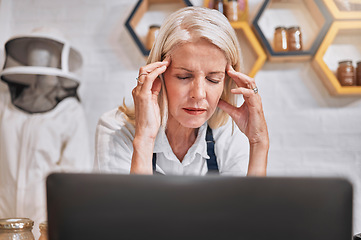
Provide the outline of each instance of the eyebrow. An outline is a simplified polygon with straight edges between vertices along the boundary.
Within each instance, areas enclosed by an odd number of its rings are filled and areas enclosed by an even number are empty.
[[[175,67],[175,69],[179,69],[184,70],[188,72],[192,72],[191,73],[195,71],[193,71],[183,67]],[[226,72],[224,71],[215,71],[213,72],[208,73],[210,74],[222,74]]]

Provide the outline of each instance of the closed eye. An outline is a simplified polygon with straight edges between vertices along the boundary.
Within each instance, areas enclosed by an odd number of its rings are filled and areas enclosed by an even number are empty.
[[[181,80],[185,80],[191,77],[182,77],[178,76],[177,78]]]
[[[192,78],[192,75],[186,74],[187,75],[181,74],[183,75],[176,75],[177,78],[181,80],[186,80]]]
[[[222,81],[218,80],[209,78],[205,78],[210,82],[216,84],[220,83]]]

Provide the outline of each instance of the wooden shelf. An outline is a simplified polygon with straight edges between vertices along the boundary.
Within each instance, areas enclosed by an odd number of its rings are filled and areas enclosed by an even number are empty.
[[[267,57],[261,45],[257,39],[251,28],[247,22],[234,22],[230,24],[235,29],[240,45],[242,54],[244,70],[245,74],[249,75],[250,77],[254,77],[259,70],[261,69],[265,62]]]
[[[139,0],[126,21],[125,25],[131,35],[131,36],[144,56],[148,56],[150,51],[150,50],[145,47],[145,41],[149,26],[154,25],[161,25],[163,21],[168,15],[181,8],[188,6],[192,6],[192,3],[188,0]]]
[[[325,6],[322,0],[306,0],[302,1],[296,0],[266,0],[261,7],[254,20],[253,21],[253,26],[257,35],[265,48],[269,61],[303,61],[311,59],[317,50],[328,30],[332,22],[332,17]],[[287,27],[294,26],[300,26],[302,34],[303,50],[299,51],[277,52],[273,50],[273,43],[274,29],[278,26],[283,26]]]
[[[350,0],[346,1],[336,0],[323,0],[325,5],[326,5],[329,10],[334,18],[339,20],[344,19],[350,20],[352,19],[356,19],[360,20],[361,18],[361,1],[359,0]]]
[[[356,66],[355,62],[361,61],[361,21],[335,21],[331,26],[329,31],[321,44],[312,61],[312,65],[331,95],[347,96],[352,95],[361,95],[361,86],[341,86],[336,76],[337,66],[338,68],[338,62],[347,59],[352,60],[355,68]]]

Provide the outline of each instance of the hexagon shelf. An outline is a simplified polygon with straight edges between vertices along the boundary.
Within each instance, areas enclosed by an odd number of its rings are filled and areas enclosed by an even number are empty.
[[[253,26],[258,36],[266,49],[267,54],[270,61],[298,61],[307,60],[312,58],[327,32],[332,22],[332,17],[326,8],[322,0],[305,0],[301,1],[297,0],[266,0],[261,7],[254,20],[253,21]],[[278,52],[273,49],[273,43],[274,29],[279,26],[283,26],[287,27],[294,26],[300,26],[302,34],[303,50],[299,51],[292,51]]]
[[[232,25],[236,32],[240,45],[242,53],[243,58],[244,72],[253,78],[256,74],[262,67],[267,58],[265,53],[261,45],[258,41],[256,37],[247,22],[236,22],[232,24]]]
[[[346,1],[342,0],[323,0],[325,4],[335,19],[346,19],[350,20],[353,19],[361,19],[361,1],[359,0],[350,0]]]
[[[318,50],[312,62],[312,65],[331,95],[361,95],[361,86],[341,86],[336,76],[336,73],[339,61],[348,60],[352,60],[355,68],[356,66],[355,62],[361,61],[361,21],[337,21],[333,23]]]
[[[192,3],[188,0],[139,0],[126,21],[125,25],[132,37],[135,42],[144,56],[148,56],[150,51],[150,50],[145,47],[145,41],[148,30],[151,25],[161,25],[165,17],[171,13],[183,7],[192,6]]]

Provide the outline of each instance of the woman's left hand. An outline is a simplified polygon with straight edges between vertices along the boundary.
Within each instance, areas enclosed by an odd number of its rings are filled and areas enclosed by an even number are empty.
[[[264,175],[267,161],[267,157],[269,145],[269,139],[267,126],[263,111],[262,102],[254,79],[244,74],[234,70],[231,65],[228,65],[226,71],[229,76],[235,81],[237,88],[231,90],[231,93],[236,94],[243,94],[244,102],[240,107],[236,107],[222,100],[219,100],[218,107],[230,115],[240,130],[248,137],[250,144],[250,166],[256,164],[258,167],[252,169],[256,175]],[[249,172],[250,174],[250,167]]]

